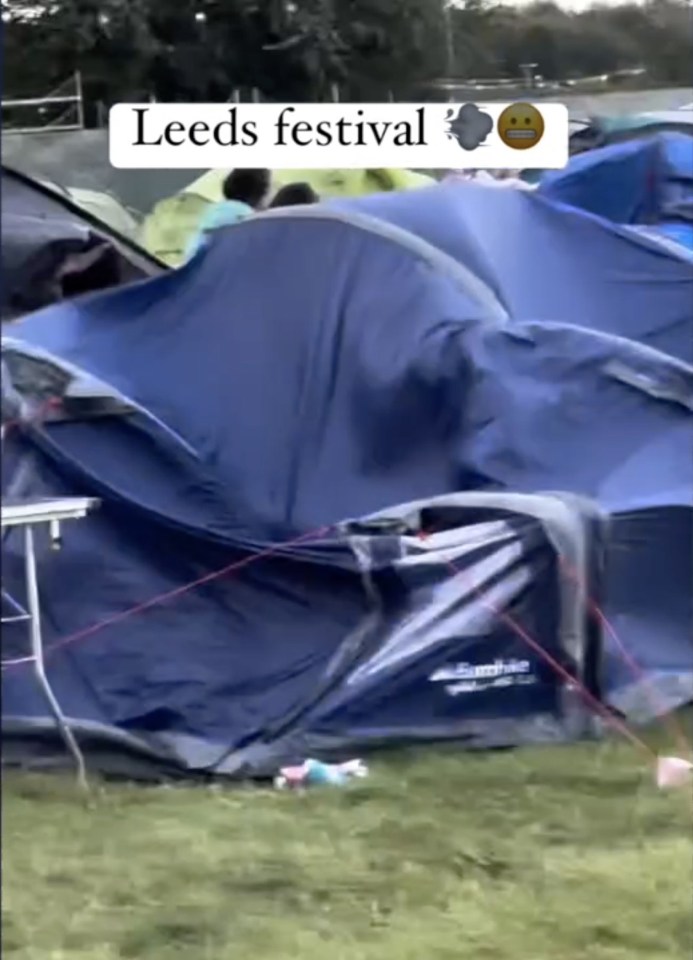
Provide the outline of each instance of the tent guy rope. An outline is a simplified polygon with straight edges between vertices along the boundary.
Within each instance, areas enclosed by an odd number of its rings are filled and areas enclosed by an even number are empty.
[[[577,677],[573,675],[540,644],[526,630],[514,617],[502,609],[493,607],[482,597],[482,602],[567,683],[578,692],[589,707],[606,723],[655,763],[657,784],[662,788],[680,785],[686,781],[693,768],[687,759],[676,757],[661,757],[619,717],[609,710]],[[311,541],[319,541],[335,530],[334,526],[322,526],[294,538],[271,545],[266,548],[171,590],[155,596],[62,638],[46,649],[46,658],[59,649],[91,637],[107,627],[144,612],[158,605],[169,602],[202,585],[230,575],[259,561],[278,555],[287,548]],[[586,602],[590,610],[613,640],[620,655],[639,679],[644,678],[644,671],[626,649],[607,617],[593,599],[587,595]],[[3,439],[9,430],[19,426],[36,426],[59,401],[50,397],[28,416],[9,421],[3,426]],[[665,717],[676,733],[676,738],[684,754],[693,754],[682,730],[677,727],[674,717]],[[5,670],[34,662],[34,655],[0,661],[0,667]],[[579,575],[569,567],[564,558],[559,558],[561,569],[574,579]],[[445,561],[455,578],[465,574],[451,561]],[[430,534],[424,531],[420,535],[423,540]]]

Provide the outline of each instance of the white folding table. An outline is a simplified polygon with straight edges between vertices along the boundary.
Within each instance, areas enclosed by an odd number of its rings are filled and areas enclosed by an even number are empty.
[[[65,498],[7,501],[1,504],[1,525],[4,539],[12,527],[24,528],[24,569],[27,603],[27,609],[23,610],[12,598],[3,596],[15,610],[12,616],[2,616],[2,623],[26,621],[29,629],[34,672],[67,748],[74,759],[80,784],[86,787],[86,765],[78,743],[51,687],[45,672],[34,528],[42,525],[47,526],[51,547],[57,550],[61,545],[61,524],[66,521],[83,518],[100,503],[97,499],[84,497],[65,497]]]

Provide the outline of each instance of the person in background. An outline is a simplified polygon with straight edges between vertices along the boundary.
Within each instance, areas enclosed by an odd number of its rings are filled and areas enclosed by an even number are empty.
[[[191,243],[186,253],[186,261],[196,254],[214,230],[234,224],[251,216],[265,205],[271,186],[271,172],[267,169],[235,169],[228,174],[222,185],[223,200],[208,207],[199,225],[197,234]]]
[[[294,182],[281,187],[270,204],[270,208],[284,207],[298,205],[313,204],[319,202],[319,196],[314,190],[310,184],[305,182]]]

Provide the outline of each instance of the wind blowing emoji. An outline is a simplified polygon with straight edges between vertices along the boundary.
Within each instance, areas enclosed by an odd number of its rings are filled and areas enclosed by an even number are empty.
[[[473,151],[484,142],[493,128],[493,122],[490,116],[479,109],[475,104],[467,103],[460,107],[456,117],[453,109],[447,111],[446,122],[448,126],[447,136],[455,140],[461,148],[467,151]]]

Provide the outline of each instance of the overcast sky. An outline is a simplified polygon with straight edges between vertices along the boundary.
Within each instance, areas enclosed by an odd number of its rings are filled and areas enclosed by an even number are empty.
[[[584,9],[594,4],[597,0],[554,0],[558,6],[573,10],[579,10]],[[599,5],[612,6],[618,5],[625,2],[629,2],[629,0],[598,0]],[[505,0],[518,6],[526,5],[531,2],[535,2],[535,0]]]
[[[582,10],[595,4],[607,6],[616,6],[626,2],[630,2],[630,0],[553,0],[557,6],[572,10]],[[504,0],[502,1],[520,7],[528,5],[529,3],[536,2],[536,0]]]

